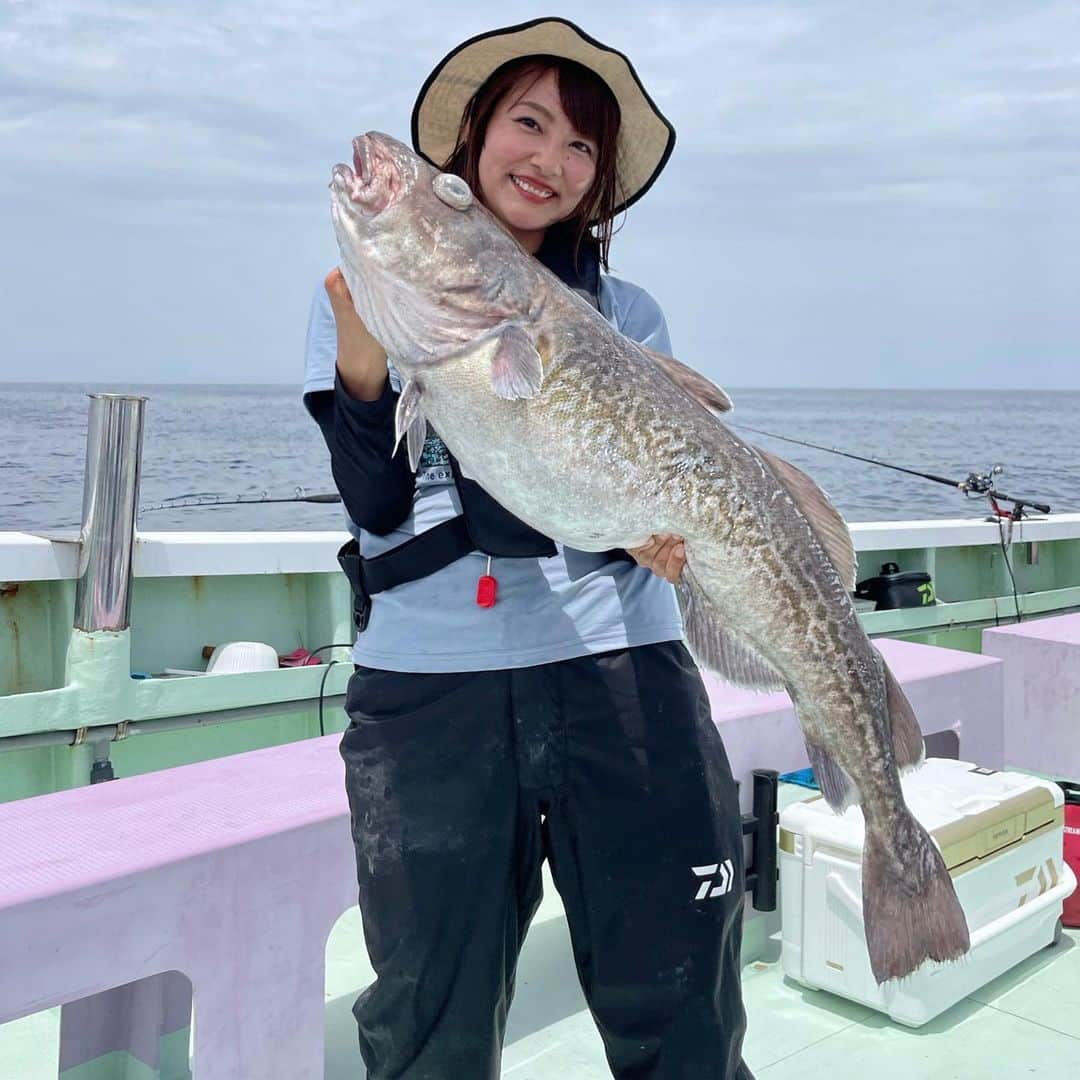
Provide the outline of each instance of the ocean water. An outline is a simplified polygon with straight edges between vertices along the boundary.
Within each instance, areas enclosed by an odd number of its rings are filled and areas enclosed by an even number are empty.
[[[329,458],[318,429],[302,406],[299,386],[0,384],[0,530],[50,531],[75,529],[80,521],[89,391],[134,392],[148,396],[139,523],[140,530],[317,530],[342,528],[341,505],[278,504],[149,509],[177,496],[227,499],[293,496],[298,486],[308,493],[333,491]],[[1080,392],[733,389],[733,422],[958,480],[1001,463],[1000,491],[1048,503],[1055,512],[1080,511]],[[743,436],[794,463],[814,477],[849,521],[985,516],[987,504],[932,481],[742,431]]]

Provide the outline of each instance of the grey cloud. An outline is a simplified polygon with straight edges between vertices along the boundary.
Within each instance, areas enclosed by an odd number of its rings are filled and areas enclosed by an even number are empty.
[[[616,265],[658,295],[686,360],[718,365],[726,381],[736,357],[763,384],[832,384],[895,377],[896,365],[926,386],[946,378],[935,358],[947,346],[951,383],[976,370],[980,379],[1015,385],[1017,354],[1039,359],[1041,385],[1076,385],[1077,327],[1080,117],[1080,9],[1076,4],[1025,0],[891,3],[840,1],[638,5],[599,0],[579,19],[586,30],[629,54],[646,86],[680,132],[675,155],[653,192],[631,211],[613,250]],[[0,247],[0,292],[21,316],[0,326],[0,379],[18,375],[27,362],[92,354],[117,373],[136,378],[162,323],[202,377],[212,377],[225,351],[233,378],[296,378],[309,292],[336,257],[326,213],[325,180],[353,134],[372,126],[405,136],[413,97],[433,62],[455,43],[491,27],[548,13],[535,3],[444,5],[422,0],[390,8],[316,0],[263,0],[256,2],[9,0],[0,23],[0,195],[15,224]],[[36,274],[57,274],[71,303],[70,318],[43,325]],[[152,252],[160,277],[151,290],[131,262]],[[116,345],[116,321],[128,295],[135,298],[123,322],[131,350]],[[249,280],[246,296],[226,302],[240,276]],[[888,369],[865,364],[871,353]]]

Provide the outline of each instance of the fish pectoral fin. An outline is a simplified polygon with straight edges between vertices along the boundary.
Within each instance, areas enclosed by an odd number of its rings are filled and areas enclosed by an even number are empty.
[[[415,471],[418,466],[426,437],[427,423],[422,407],[422,390],[414,378],[407,383],[400,394],[395,413],[395,439],[394,454],[405,436],[410,468]]]
[[[762,691],[774,691],[784,689],[785,685],[779,673],[750,646],[742,641],[717,617],[713,608],[689,567],[685,567],[676,588],[687,644],[698,664],[737,686]]]
[[[758,447],[754,447],[806,518],[814,534],[837,570],[847,591],[854,591],[857,560],[850,534],[846,524],[823,490],[806,474],[790,463]]]
[[[810,763],[813,767],[815,778],[822,793],[832,809],[838,813],[843,812],[849,805],[856,805],[861,801],[858,790],[848,774],[822,746],[806,739],[805,743]]]
[[[540,355],[529,336],[518,326],[510,325],[499,334],[499,345],[492,363],[491,379],[493,389],[499,397],[509,400],[532,397],[539,391],[543,378],[543,369]]]
[[[692,398],[711,412],[716,413],[728,412],[734,408],[729,394],[713,382],[693,369],[672,357],[666,356],[640,344],[639,348],[677,385]]]

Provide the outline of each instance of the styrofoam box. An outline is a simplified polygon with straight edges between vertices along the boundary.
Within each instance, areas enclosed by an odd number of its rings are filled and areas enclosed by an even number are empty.
[[[927,960],[912,975],[878,986],[871,972],[863,925],[861,866],[864,819],[856,806],[839,816],[821,797],[787,806],[780,815],[780,869],[783,969],[788,976],[812,988],[823,989],[874,1008],[907,1025],[920,1026],[1055,939],[1064,899],[1076,888],[1076,878],[1063,859],[1063,793],[1054,783],[1017,773],[996,771],[949,759],[931,759],[901,780],[907,804],[941,849],[968,922],[972,949],[961,961],[943,964]]]

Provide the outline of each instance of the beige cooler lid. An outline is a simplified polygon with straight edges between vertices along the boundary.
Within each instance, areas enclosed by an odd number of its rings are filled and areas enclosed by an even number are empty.
[[[931,834],[940,846],[947,867],[954,876],[977,866],[979,862],[1035,834],[1064,827],[1064,807],[1055,805],[1054,795],[1047,788],[1040,786],[1013,795],[995,806],[932,830]]]

